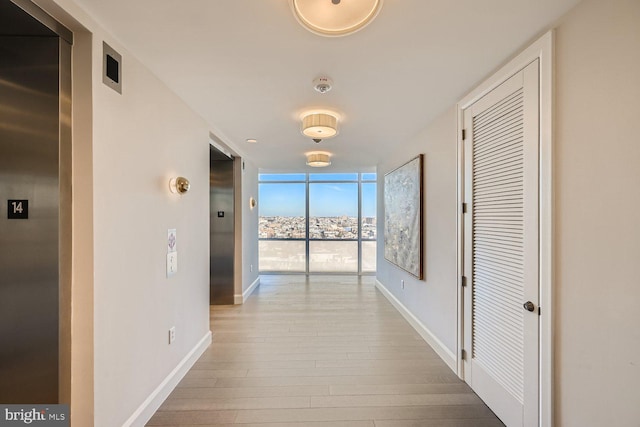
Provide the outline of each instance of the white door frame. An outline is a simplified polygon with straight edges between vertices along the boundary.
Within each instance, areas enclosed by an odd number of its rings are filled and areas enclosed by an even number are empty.
[[[539,249],[540,307],[539,376],[539,418],[540,426],[551,427],[553,423],[553,368],[553,220],[552,152],[553,126],[553,75],[554,35],[552,29],[541,37],[483,82],[460,101],[457,106],[458,121],[457,152],[458,157],[457,172],[458,207],[457,213],[458,327],[457,373],[461,379],[465,379],[464,367],[462,359],[464,321],[462,277],[463,273],[464,225],[462,206],[464,199],[464,155],[462,135],[464,110],[537,58],[540,62],[540,85],[539,89],[540,111],[539,160],[540,164],[539,177],[539,236],[540,240]]]

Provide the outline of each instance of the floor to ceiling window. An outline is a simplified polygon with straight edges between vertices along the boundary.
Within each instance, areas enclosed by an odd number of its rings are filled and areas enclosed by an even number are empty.
[[[272,182],[260,182],[259,187],[259,259],[261,271],[306,272],[306,217],[307,201],[306,174],[289,174],[279,175],[271,174],[269,175],[260,175],[260,181],[267,179]]]
[[[377,217],[377,194],[376,173],[370,173],[368,174],[362,174],[361,181],[361,218],[360,222],[361,232],[361,271],[364,273],[375,273],[376,269],[376,261]]]
[[[260,272],[327,273],[374,273],[376,266],[376,173],[351,173],[329,174],[261,174],[259,178],[259,252]]]

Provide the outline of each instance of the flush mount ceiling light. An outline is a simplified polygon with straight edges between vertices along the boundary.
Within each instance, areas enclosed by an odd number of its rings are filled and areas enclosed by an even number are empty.
[[[378,14],[382,5],[382,0],[290,0],[290,4],[294,14],[298,21],[307,29],[316,34],[324,36],[344,36],[355,32],[361,29],[371,22]]]
[[[325,167],[331,165],[330,153],[326,152],[311,152],[306,154],[307,160],[306,165],[313,167]]]
[[[333,137],[338,133],[337,124],[337,116],[329,113],[309,113],[302,116],[302,122],[301,131],[304,135],[313,139],[324,139]]]

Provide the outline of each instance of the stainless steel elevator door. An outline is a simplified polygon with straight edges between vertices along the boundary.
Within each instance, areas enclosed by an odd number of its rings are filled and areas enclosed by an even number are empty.
[[[58,403],[59,288],[58,283],[59,151],[59,39],[55,37],[18,37],[2,36],[0,42],[0,403]],[[28,219],[8,219],[9,210],[13,208],[8,200],[28,200]]]
[[[234,206],[234,162],[218,152],[211,146],[210,151],[210,305],[225,305],[234,304],[234,255],[235,251]]]

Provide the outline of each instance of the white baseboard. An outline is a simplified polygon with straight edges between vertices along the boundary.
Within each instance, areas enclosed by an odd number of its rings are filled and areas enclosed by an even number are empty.
[[[409,323],[420,335],[434,350],[452,370],[455,373],[457,373],[457,359],[454,353],[452,352],[412,313],[379,281],[376,278],[376,286],[380,291],[391,303]]]
[[[244,304],[253,291],[257,288],[260,283],[260,277],[257,277],[251,285],[244,291],[242,295],[236,294],[234,296],[234,304]]]
[[[205,335],[196,345],[180,362],[172,371],[135,411],[123,425],[123,427],[142,427],[147,423],[170,394],[212,342],[212,334],[209,330]]]

